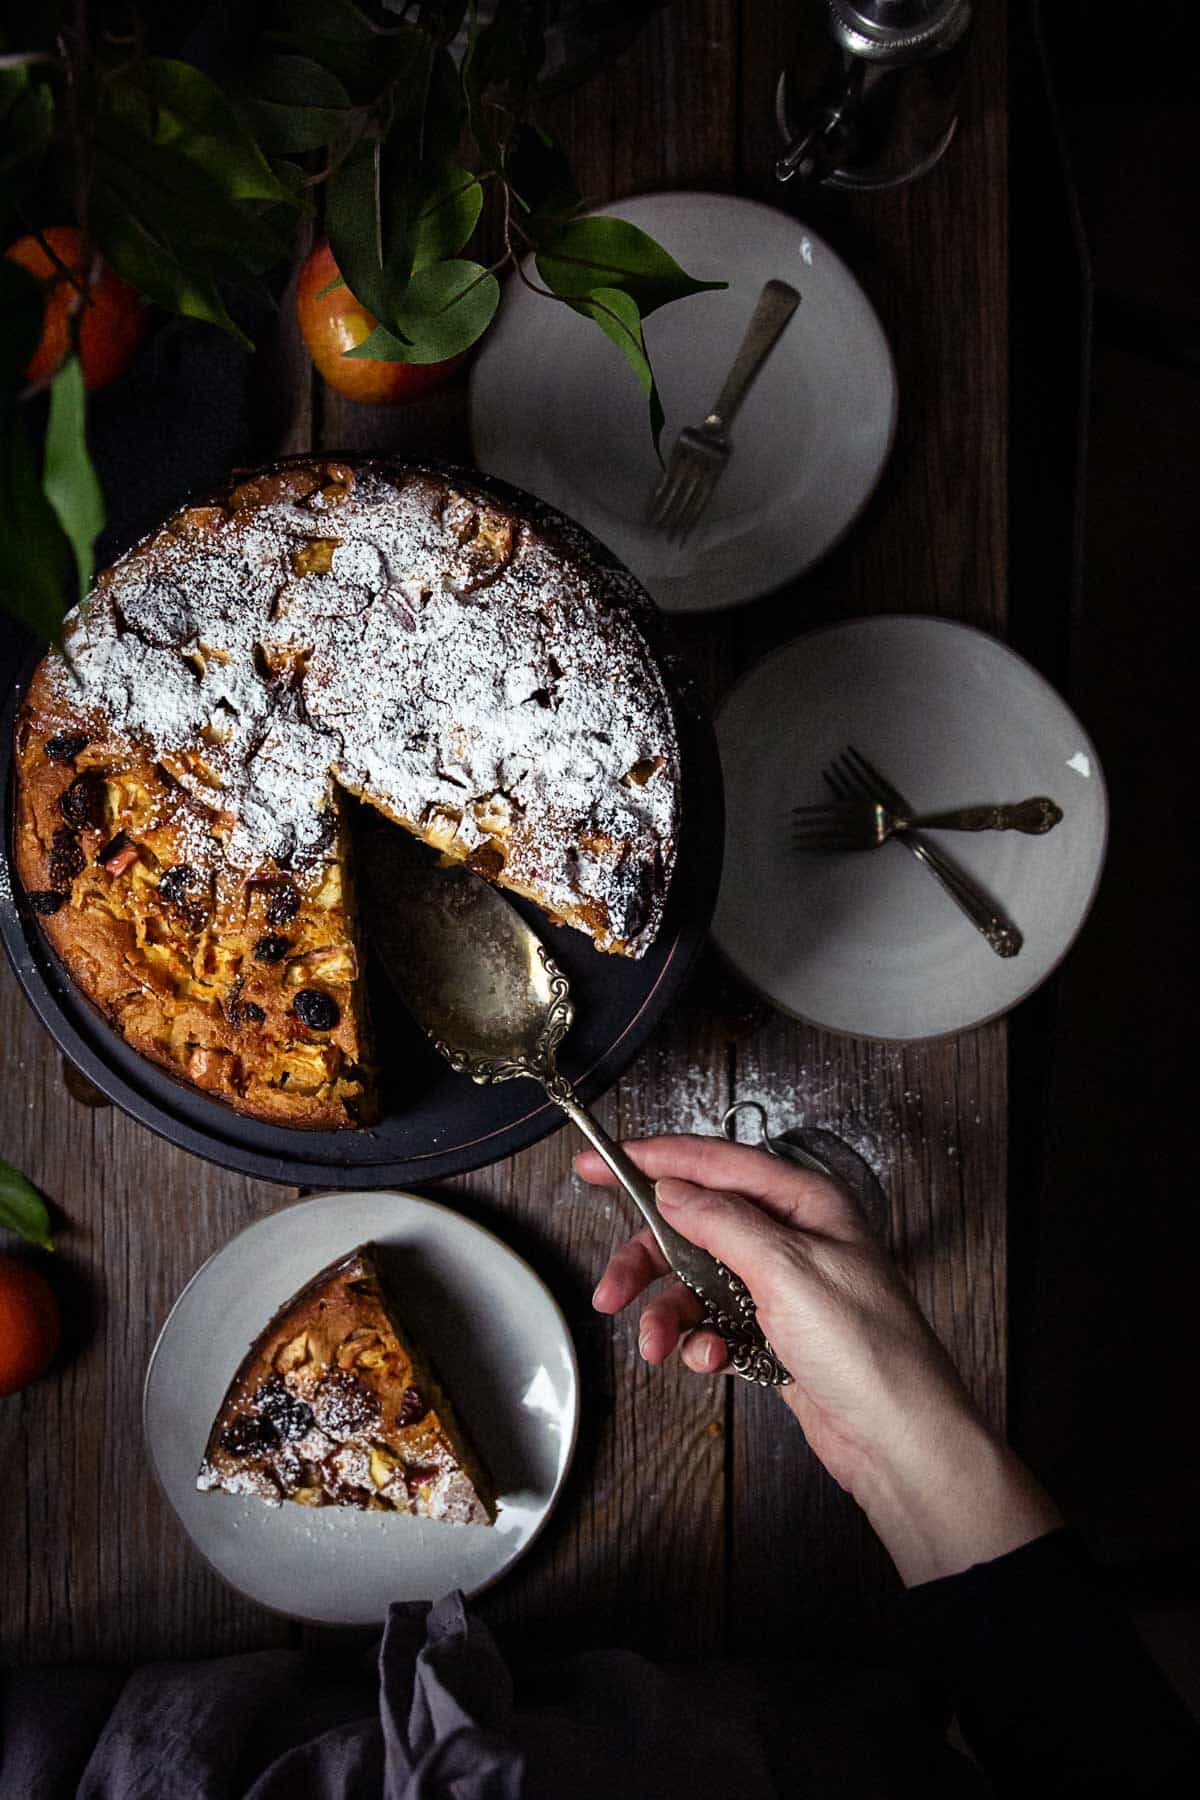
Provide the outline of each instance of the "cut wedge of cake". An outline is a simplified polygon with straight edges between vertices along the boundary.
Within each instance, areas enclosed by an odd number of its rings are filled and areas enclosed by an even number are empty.
[[[401,1324],[374,1246],[365,1245],[326,1268],[280,1309],[252,1345],[232,1381],[214,1421],[197,1480],[199,1489],[255,1496],[274,1506],[287,1499],[306,1506],[339,1506],[407,1513],[455,1524],[493,1524],[496,1510],[491,1484],[429,1362]]]

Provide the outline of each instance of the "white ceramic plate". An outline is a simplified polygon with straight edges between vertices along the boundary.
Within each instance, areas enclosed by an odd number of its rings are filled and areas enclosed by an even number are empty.
[[[893,439],[897,400],[895,370],[887,343],[871,305],[846,266],[819,236],[792,218],[756,202],[713,194],[679,192],[638,196],[602,209],[648,231],[696,279],[729,281],[728,290],[703,293],[658,310],[646,321],[645,335],[665,409],[664,453],[685,424],[699,422],[710,409],[766,280],[781,277],[800,289],[803,300],[734,424],[734,455],[705,522],[683,546],[673,546],[640,522],[659,474],[647,423],[646,401],[618,350],[589,320],[510,279],[499,316],[470,374],[469,414],[474,455],[480,466],[532,492],[580,521],[624,561],[666,611],[705,611],[749,601],[792,579],[823,556],[849,528],[877,483]]]
[[[406,1193],[378,1191],[320,1196],[285,1208],[251,1225],[202,1266],[179,1297],[160,1335],[147,1372],[144,1399],[145,1436],[161,1486],[195,1548],[226,1581],[256,1602],[292,1616],[329,1624],[366,1625],[380,1622],[392,1600],[432,1599],[456,1587],[472,1595],[496,1581],[528,1551],[555,1504],[573,1455],[578,1419],[578,1370],[570,1334],[556,1302],[527,1264],[492,1234],[444,1207]],[[246,1348],[282,1302],[327,1264],[367,1239],[394,1248],[412,1261],[413,1282],[403,1293],[403,1314],[435,1363],[499,1489],[499,1513],[494,1527],[458,1527],[410,1517],[333,1508],[270,1507],[254,1499],[197,1491],[194,1481],[214,1415]]]
[[[1060,962],[1088,914],[1103,864],[1107,833],[1107,798],[1095,747],[1060,697],[1030,665],[999,641],[969,626],[930,617],[884,616],[823,628],[794,640],[758,663],[729,694],[716,721],[726,788],[727,830],[723,882],[712,930],[716,943],[743,979],[781,1009],[824,1028],[872,1038],[910,1040],[956,1032],[1003,1013],[1036,988]],[[935,832],[932,840],[977,878],[1024,934],[1024,948],[1011,960],[998,957],[912,855],[896,842],[862,854],[800,854],[789,848],[789,812],[794,806],[830,800],[820,769],[849,743],[855,745],[921,811],[1047,795],[1062,807],[1064,820],[1047,835]]]

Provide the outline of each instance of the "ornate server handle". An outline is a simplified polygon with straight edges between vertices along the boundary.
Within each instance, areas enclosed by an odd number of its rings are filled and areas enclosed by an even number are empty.
[[[1045,796],[1032,798],[1012,805],[975,806],[922,816],[908,822],[911,827],[972,831],[993,830],[1012,830],[1035,835],[1047,832],[1062,820],[1063,813],[1054,801]]]
[[[566,1078],[556,1073],[546,1080],[547,1092],[579,1128],[639,1208],[672,1270],[701,1300],[705,1309],[705,1323],[716,1329],[724,1340],[732,1369],[744,1378],[764,1386],[781,1386],[792,1380],[757,1324],[754,1302],[744,1283],[709,1254],[688,1241],[662,1218],[655,1199],[653,1184],[581,1104]]]

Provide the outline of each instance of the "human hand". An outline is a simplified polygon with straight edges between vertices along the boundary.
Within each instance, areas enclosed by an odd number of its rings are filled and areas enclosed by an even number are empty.
[[[1030,1473],[984,1422],[885,1249],[870,1237],[852,1200],[838,1184],[762,1152],[718,1139],[679,1137],[628,1143],[627,1154],[655,1181],[658,1204],[671,1225],[726,1264],[746,1282],[756,1302],[759,1323],[794,1379],[778,1393],[803,1426],[808,1443],[832,1476],[860,1502],[909,1584],[988,1560],[1063,1522]],[[684,1364],[700,1374],[726,1367],[725,1347],[716,1332],[698,1327],[703,1310],[694,1295],[673,1278],[643,1308],[638,1344],[646,1361],[659,1365],[678,1347]],[[615,1252],[592,1297],[597,1310],[613,1314],[633,1302],[669,1268],[645,1229]],[[575,1158],[580,1176],[599,1186],[615,1181],[594,1150]]]

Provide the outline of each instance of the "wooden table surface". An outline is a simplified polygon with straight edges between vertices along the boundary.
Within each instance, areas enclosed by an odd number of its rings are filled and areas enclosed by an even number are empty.
[[[572,1134],[566,1129],[511,1161],[429,1189],[502,1235],[547,1278],[569,1317],[583,1365],[583,1426],[576,1465],[554,1523],[519,1570],[480,1602],[486,1619],[528,1646],[618,1643],[676,1659],[806,1643],[814,1633],[866,1631],[885,1616],[895,1577],[852,1502],[826,1477],[778,1400],[743,1383],[646,1368],[636,1355],[636,1319],[599,1320],[588,1298],[609,1253],[632,1226],[624,1204],[594,1201],[571,1173]],[[153,1484],[139,1438],[142,1374],[158,1328],[192,1271],[243,1226],[294,1197],[293,1191],[224,1172],[164,1143],[114,1109],[77,1098],[6,966],[0,970],[0,1152],[34,1179],[60,1211],[59,1280],[71,1303],[74,1352],[58,1373],[0,1405],[0,1655],[25,1661],[195,1656],[296,1641],[300,1629],[242,1600],[196,1560]],[[901,396],[899,438],[880,489],[846,542],[795,587],[729,616],[683,622],[682,642],[713,702],[765,649],[830,618],[902,609],[966,619],[1003,635],[1006,617],[1007,160],[1004,8],[981,8],[966,79],[960,136],[935,172],[899,192],[805,198],[803,215],[849,262],[879,311],[897,359]],[[624,1136],[715,1126],[732,1097],[763,1098],[779,1129],[798,1118],[843,1134],[874,1168],[890,1199],[892,1245],[924,1308],[990,1417],[1005,1415],[1006,1029],[1002,1022],[925,1046],[890,1046],[821,1033],[753,1005],[706,957],[686,997],[598,1110]],[[612,67],[545,110],[573,157],[582,190],[598,203],[657,188],[704,188],[797,204],[771,183],[773,77],[794,43],[794,8],[757,0],[675,0]],[[313,388],[285,307],[274,369],[276,395],[296,396],[291,418],[260,451],[392,448],[466,458],[462,386],[401,411],[359,407]]]

